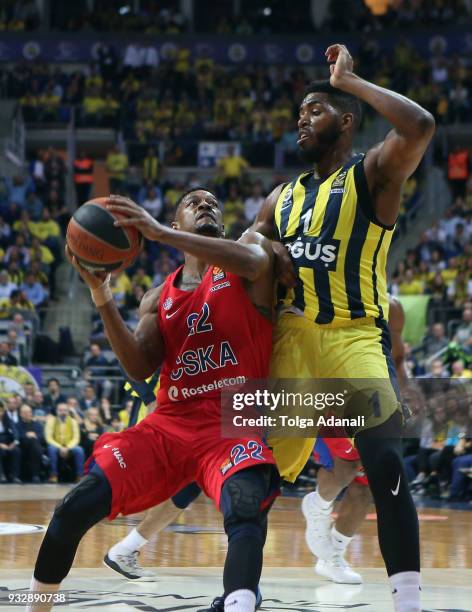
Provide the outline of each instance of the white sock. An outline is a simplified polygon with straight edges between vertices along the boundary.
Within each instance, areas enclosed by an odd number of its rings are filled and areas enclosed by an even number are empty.
[[[317,488],[314,493],[313,496],[313,500],[314,502],[322,512],[329,513],[330,513],[333,507],[334,501],[334,499],[330,501],[325,500],[319,493]]]
[[[421,612],[421,595],[420,572],[400,572],[389,577],[390,584],[392,589],[392,595],[394,603],[395,612]]]
[[[138,550],[147,544],[148,540],[139,533],[135,527],[124,539],[120,541],[116,544],[109,550],[108,555],[110,558],[114,558],[117,555],[126,555]]]
[[[35,593],[54,593],[58,591],[60,587],[60,584],[48,584],[37,581],[33,576],[31,580],[30,587],[30,592]],[[46,603],[41,603],[35,604],[31,603],[26,606],[25,612],[36,612],[37,610],[41,610],[41,612],[46,612],[52,609],[53,603],[50,604]]]
[[[341,533],[333,525],[331,532],[333,548],[341,554],[345,554],[344,553],[347,547],[353,538],[345,535]]]
[[[241,589],[236,591],[235,591],[226,596],[224,604],[224,608],[225,612],[255,612],[256,598],[254,593],[247,589]]]

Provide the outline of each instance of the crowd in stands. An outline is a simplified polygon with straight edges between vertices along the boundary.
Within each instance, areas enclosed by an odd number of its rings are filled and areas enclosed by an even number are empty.
[[[55,296],[56,288],[56,270],[62,259],[62,236],[68,217],[64,200],[64,182],[65,168],[63,159],[51,149],[37,157],[31,164],[29,171],[13,177],[0,177],[0,363],[8,365],[28,365],[31,360],[35,336],[45,316],[45,309]]]
[[[442,312],[452,313],[452,318],[460,318],[462,310],[468,312],[468,305],[472,300],[472,178],[467,160],[469,153],[466,149],[456,148],[450,156],[464,154],[465,163],[459,179],[455,173],[451,177],[451,164],[449,168],[449,182],[453,199],[442,218],[436,221],[422,234],[416,247],[407,251],[405,259],[398,264],[392,279],[391,290],[394,295],[431,295],[431,309],[436,309],[441,321]]]
[[[78,481],[83,474],[84,461],[90,456],[95,440],[106,431],[121,431],[128,423],[133,401],[126,396],[119,408],[113,411],[107,395],[109,389],[104,380],[88,382],[79,379],[74,393],[64,394],[58,379],[52,377],[47,383],[47,393],[42,393],[33,383],[24,385],[24,396],[14,393],[0,400],[0,484],[7,482],[28,482],[37,483],[46,481],[54,483],[59,480]],[[97,345],[92,345],[85,365],[93,375],[97,363],[102,364],[106,361]]]
[[[461,501],[472,499],[472,403],[472,388],[461,380],[446,377],[441,367],[436,367],[426,378],[416,380],[405,394],[409,401],[409,406],[413,414],[406,427],[404,450],[406,471],[412,490],[418,495],[428,495],[434,498],[452,501]]]
[[[121,128],[125,139],[145,145],[164,146],[166,163],[177,163],[195,149],[197,140],[232,140],[258,148],[259,154],[263,148],[278,143],[288,152],[296,151],[296,122],[297,110],[305,85],[315,74],[327,76],[326,67],[320,63],[309,68],[267,65],[224,66],[216,63],[203,49],[194,59],[184,45],[162,59],[150,43],[132,42],[125,47],[122,55],[110,44],[100,44],[97,61],[86,69],[69,72],[39,62],[25,62],[15,66],[4,75],[6,95],[17,99],[27,122],[69,121],[72,106],[76,108],[77,125]],[[472,78],[467,58],[447,55],[440,44],[432,46],[429,59],[422,57],[404,36],[400,36],[391,55],[382,51],[374,38],[365,33],[356,57],[356,71],[366,78],[410,97],[431,111],[439,124],[466,121],[471,109],[470,91]]]
[[[0,31],[8,30],[9,31],[29,31],[38,29],[40,25],[40,17],[36,2],[33,0],[3,0],[0,4]]]
[[[51,0],[50,29],[65,31],[117,31],[177,35],[191,30],[202,33],[250,35],[286,33],[292,31],[311,33],[324,30],[361,32],[382,31],[392,28],[406,28],[421,25],[446,25],[461,22],[468,17],[467,3],[462,0],[331,0],[324,20],[318,24],[310,18],[310,0],[298,0],[298,10],[294,12],[292,0],[280,0],[264,3],[241,0],[238,13],[234,13],[233,2],[215,4],[214,0],[196,0],[192,24],[181,14],[178,0],[169,0],[157,3],[153,0],[140,0],[138,10],[131,4],[121,4],[113,0],[94,0],[92,7],[86,0],[77,0],[73,3],[65,3],[60,0]],[[35,30],[40,27],[39,13],[34,0],[4,0],[0,9],[0,28],[14,31]]]
[[[428,329],[420,345],[416,347],[406,346],[406,366],[409,377],[415,381],[406,394],[414,416],[409,426],[412,438],[406,446],[406,467],[412,489],[417,494],[452,501],[469,500],[472,496],[471,486],[472,468],[472,179],[468,160],[470,152],[457,146],[450,153],[447,174],[451,191],[452,202],[442,217],[423,233],[416,247],[407,251],[405,259],[398,264],[393,276],[390,289],[393,294],[401,296],[426,295],[430,297],[428,304]]]

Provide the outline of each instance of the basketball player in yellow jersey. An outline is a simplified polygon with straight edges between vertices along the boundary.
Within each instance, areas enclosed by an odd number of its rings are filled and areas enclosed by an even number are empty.
[[[317,475],[317,489],[303,497],[302,509],[307,521],[306,540],[309,549],[318,559],[314,570],[319,574],[337,583],[356,584],[362,583],[362,576],[353,570],[344,558],[348,546],[364,520],[371,500],[369,485],[360,461],[359,455],[350,438],[329,438],[329,431],[320,432],[314,450],[317,463],[321,466]],[[389,318],[388,322],[391,338],[393,359],[401,391],[406,388],[407,380],[404,360],[405,352],[402,338],[405,316],[401,303],[393,297],[389,295]],[[337,518],[333,522],[332,515],[335,499],[346,488],[341,502],[337,507]]]
[[[418,165],[434,133],[434,119],[425,109],[401,95],[363,80],[353,72],[353,61],[346,47],[335,43],[326,50],[326,57],[330,67],[330,81],[310,84],[300,107],[298,144],[305,161],[313,165],[313,169],[276,188],[264,202],[253,228],[286,246],[295,272],[294,284],[281,294],[281,312],[274,338],[272,376],[276,378],[344,378],[366,383],[360,394],[369,398],[368,405],[358,408],[366,413],[365,429],[351,432],[369,481],[378,516],[379,543],[391,584],[396,612],[420,612],[420,571],[418,520],[404,471],[400,441],[402,422],[398,386],[391,354],[390,337],[386,322],[388,318],[387,284],[385,268],[388,249],[399,210],[402,186]],[[352,155],[353,137],[360,120],[360,101],[367,103],[394,127],[383,141],[363,155]],[[271,442],[281,475],[292,481],[303,467],[313,447],[313,439],[280,438]]]

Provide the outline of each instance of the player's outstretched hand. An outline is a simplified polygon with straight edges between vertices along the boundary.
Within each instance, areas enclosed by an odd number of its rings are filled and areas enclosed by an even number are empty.
[[[147,211],[130,199],[119,195],[110,195],[108,199],[107,209],[113,212],[120,213],[128,218],[115,221],[114,225],[118,227],[123,227],[132,226],[139,230],[144,237],[150,240],[156,241],[160,239],[164,231],[164,227],[150,215]]]
[[[296,276],[293,264],[289,254],[286,248],[282,243],[274,241],[272,244],[275,257],[275,268],[277,280],[282,284],[290,288],[294,287],[296,283]]]
[[[90,289],[93,290],[98,288],[106,282],[110,275],[105,272],[98,272],[92,273],[85,269],[79,262],[75,256],[70,250],[67,244],[65,248],[65,253],[66,257],[74,268],[76,269],[81,277]]]
[[[325,53],[327,60],[330,65],[330,84],[334,87],[340,88],[345,78],[353,75],[353,60],[346,46],[341,44],[335,44],[328,47]]]

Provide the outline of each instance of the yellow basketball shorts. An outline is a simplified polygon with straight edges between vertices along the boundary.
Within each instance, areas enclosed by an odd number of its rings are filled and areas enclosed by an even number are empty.
[[[274,341],[271,365],[271,379],[353,379],[352,384],[365,397],[374,397],[378,399],[374,410],[361,405],[358,409],[361,413],[365,409],[365,424],[356,431],[381,425],[397,410],[401,410],[400,398],[395,369],[390,350],[390,335],[386,322],[370,318],[361,319],[346,327],[327,327],[315,324],[302,316],[290,313],[283,313],[274,329]],[[269,436],[268,443],[272,447],[280,473],[284,479],[293,482],[304,467],[313,449],[315,438],[302,438]],[[357,403],[355,397],[352,403]]]

